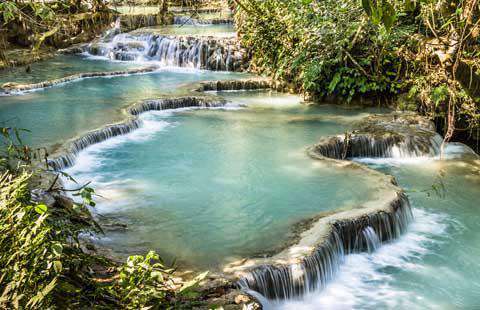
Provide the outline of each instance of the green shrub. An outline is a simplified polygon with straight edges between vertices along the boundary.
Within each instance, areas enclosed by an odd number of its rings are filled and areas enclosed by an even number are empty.
[[[403,27],[394,27],[398,17],[395,10],[391,7],[383,12],[376,23],[370,22],[360,2],[355,0],[339,2],[334,0],[318,1],[278,1],[242,0],[236,15],[237,23],[243,44],[251,51],[253,58],[253,68],[270,75],[279,80],[292,85],[301,92],[321,97],[331,95],[349,100],[360,95],[371,95],[396,94],[403,83],[399,78],[402,68],[401,59],[395,54],[396,47],[412,33],[413,28]],[[379,8],[369,10],[377,17]]]
[[[29,182],[31,175],[25,173],[15,176],[7,171],[0,176],[0,264],[1,268],[0,285],[0,308],[15,308],[41,308],[50,304],[56,289],[68,280],[69,275],[77,273],[82,267],[81,253],[78,237],[81,232],[98,231],[89,212],[84,205],[78,204],[48,206],[40,203],[33,203],[30,195]]]

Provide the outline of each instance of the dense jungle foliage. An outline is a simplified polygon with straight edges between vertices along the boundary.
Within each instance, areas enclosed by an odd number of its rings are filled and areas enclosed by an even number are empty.
[[[73,44],[86,42],[93,39],[113,24],[119,15],[111,5],[101,0],[52,0],[48,1],[28,0],[2,0],[0,4],[0,68],[12,65],[21,65],[30,63],[36,60],[40,60],[48,56],[48,51],[67,47]],[[164,20],[167,8],[167,0],[152,0],[147,3],[159,7],[159,19]],[[25,48],[23,57],[18,52]],[[127,17],[126,22],[130,22]]]
[[[85,185],[72,189],[64,189],[59,181],[59,176],[43,167],[42,162],[46,159],[44,150],[33,150],[23,145],[20,139],[21,132],[9,127],[0,127],[0,309],[92,308],[90,307],[136,309],[151,307],[164,309],[181,307],[190,304],[190,298],[197,296],[193,288],[206,276],[206,272],[189,281],[184,281],[173,275],[175,269],[165,265],[157,254],[151,252],[144,256],[137,255],[129,258],[125,264],[118,265],[88,249],[87,236],[94,233],[101,234],[102,230],[93,217],[90,208],[95,206],[93,189]],[[64,195],[67,190],[79,198],[79,202],[75,202]]]
[[[400,108],[420,111],[437,120],[447,140],[455,136],[468,140],[478,149],[480,115],[479,110],[480,84],[480,3],[476,0],[445,1],[441,0],[358,0],[334,1],[295,0],[289,1],[259,0],[236,0],[231,3],[237,8],[236,17],[237,27],[243,43],[251,52],[253,59],[253,70],[265,73],[310,97],[324,99],[329,97],[342,98],[348,101],[368,98],[379,103],[398,101]]]
[[[75,36],[98,24],[105,23],[102,19],[106,18],[109,10],[102,0],[58,0],[45,2],[41,1],[29,1],[8,0],[0,2],[0,21],[2,28],[0,35],[2,39],[2,44],[5,45],[10,42],[24,46],[32,46],[36,51],[44,42],[55,46],[63,40],[67,40],[69,36]]]

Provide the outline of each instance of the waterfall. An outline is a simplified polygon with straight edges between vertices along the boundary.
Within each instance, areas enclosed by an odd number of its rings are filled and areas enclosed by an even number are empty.
[[[232,24],[233,20],[230,18],[222,18],[202,19],[194,18],[190,16],[174,16],[174,24],[183,25],[201,25],[222,24]]]
[[[378,249],[381,244],[380,238],[379,237],[371,226],[367,226],[362,232],[362,238],[359,239],[365,240],[366,244],[366,252],[371,253]]]
[[[75,74],[61,78],[39,82],[40,83],[25,84],[7,83],[2,86],[6,94],[10,94],[23,92],[46,88],[79,80],[87,78],[102,77],[111,77],[116,76],[137,74],[153,72],[159,68],[155,67],[156,66],[144,67],[146,68],[133,69],[120,71],[102,72],[88,72]]]
[[[327,239],[315,249],[313,254],[302,259],[299,263],[288,265],[266,265],[257,267],[237,282],[239,288],[256,296],[261,295],[260,299],[264,298],[272,300],[291,299],[320,290],[333,278],[344,258],[348,254],[374,250],[383,242],[387,242],[398,237],[404,232],[412,218],[411,210],[408,199],[403,193],[399,193],[397,198],[390,203],[391,212],[381,211],[355,219],[338,221],[333,223],[331,232]]]
[[[177,98],[167,98],[155,100],[147,100],[131,107],[128,111],[134,118],[123,123],[111,125],[105,127],[87,134],[70,142],[68,147],[65,153],[48,161],[49,166],[56,171],[63,170],[74,165],[75,159],[79,152],[92,145],[106,140],[113,137],[127,134],[137,129],[141,126],[141,121],[136,117],[141,113],[154,110],[167,110],[191,107],[200,107],[204,108],[215,107],[219,107],[225,105],[226,101],[222,99],[213,98],[191,97],[181,97]]]
[[[91,132],[84,136],[77,139],[72,142],[68,151],[64,154],[56,158],[48,160],[48,163],[51,168],[57,171],[65,169],[72,166],[74,164],[76,155],[81,151],[89,146],[106,140],[113,137],[127,134],[140,127],[141,123],[139,120],[131,120],[121,124],[116,124]]]
[[[417,135],[383,135],[377,136],[374,134],[354,134],[341,135],[324,139],[309,149],[311,155],[319,155],[330,158],[339,159],[364,157],[375,158],[402,158],[413,157],[434,156],[439,154],[442,139],[438,134],[431,132],[422,132]]]
[[[91,55],[107,57],[112,60],[129,61],[152,61],[157,62],[164,66],[185,67],[189,68],[226,71],[240,71],[244,69],[246,65],[243,52],[235,38],[228,38],[199,37],[183,36],[172,36],[153,34],[117,34],[110,42],[101,42],[93,43],[86,47],[86,52]]]
[[[225,105],[226,101],[222,99],[210,99],[199,97],[184,97],[182,98],[170,98],[154,100],[146,100],[139,104],[135,105],[129,109],[130,114],[134,115],[138,115],[142,113],[147,111],[176,109],[180,108],[195,107],[207,108],[216,107],[220,107]]]
[[[246,90],[254,90],[267,89],[271,88],[271,81],[267,79],[255,78],[253,79],[231,80],[225,80],[213,81],[205,82],[201,83],[201,87],[196,91],[223,91]]]

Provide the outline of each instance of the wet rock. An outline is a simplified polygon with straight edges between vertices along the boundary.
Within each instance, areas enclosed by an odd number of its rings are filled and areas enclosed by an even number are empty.
[[[355,157],[384,158],[384,157],[393,158],[432,156],[439,154],[440,148],[442,143],[442,139],[435,131],[435,126],[427,119],[414,114],[410,114],[393,113],[391,114],[370,116],[356,126],[358,129],[352,132],[336,136],[323,138],[320,142],[308,149],[309,154],[313,156],[322,156],[335,159],[343,159]]]
[[[251,298],[249,296],[240,294],[240,295],[235,296],[235,298],[234,300],[236,304],[245,304],[251,301]]]
[[[83,53],[85,49],[85,45],[75,45],[70,47],[58,50],[57,52],[61,54],[78,54]]]
[[[56,202],[56,200],[54,196],[50,193],[45,190],[41,189],[33,189],[31,192],[32,201],[35,203],[40,204],[44,204],[49,207],[53,207]]]
[[[104,231],[117,232],[123,232],[127,230],[128,226],[127,224],[123,222],[119,219],[113,217],[103,216],[98,216],[99,218],[99,223],[102,228]]]
[[[191,67],[212,70],[243,71],[247,69],[249,65],[249,61],[245,51],[240,45],[236,38],[222,38],[210,37],[161,35],[149,32],[139,30],[131,33],[118,35],[113,43],[104,40],[100,42],[95,42],[89,45],[86,49],[91,55],[104,56],[115,60],[132,61],[139,59],[149,59],[153,61],[161,61],[166,65],[184,67]]]
[[[198,307],[198,309],[210,309],[219,307],[223,307],[223,309],[245,309],[246,306],[249,309],[261,309],[260,303],[254,298],[235,288],[233,283],[226,275],[220,274],[213,274],[200,284],[198,292],[200,294],[203,305]]]
[[[263,89],[267,89],[271,88],[272,84],[269,79],[257,78],[251,78],[253,79],[232,80],[214,81],[206,82],[202,82],[200,87],[197,91],[214,91],[235,90],[250,90]]]

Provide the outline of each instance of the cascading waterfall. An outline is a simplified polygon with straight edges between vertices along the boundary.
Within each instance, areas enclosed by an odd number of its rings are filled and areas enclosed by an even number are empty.
[[[136,117],[141,113],[154,110],[167,110],[191,107],[209,108],[210,107],[219,107],[225,105],[226,101],[222,99],[213,98],[191,97],[181,97],[177,98],[169,98],[154,100],[148,100],[133,106],[128,111],[134,118],[123,123],[111,125],[95,131],[91,132],[86,135],[72,141],[67,151],[61,155],[48,161],[49,166],[56,171],[63,170],[74,165],[75,159],[79,152],[92,145],[104,141],[113,137],[127,134],[137,129],[142,125],[141,121]]]
[[[379,238],[374,229],[370,226],[367,226],[362,232],[362,237],[366,242],[366,252],[371,253],[378,249],[381,244],[380,238]]]
[[[138,115],[144,112],[149,111],[154,111],[175,109],[193,107],[207,108],[220,107],[225,105],[226,101],[222,99],[210,99],[198,97],[185,97],[181,98],[170,98],[154,100],[146,100],[139,104],[135,105],[129,109],[130,114],[134,115]]]
[[[294,264],[271,264],[257,267],[238,282],[239,287],[262,300],[273,300],[292,299],[321,290],[333,276],[344,259],[345,255],[367,251],[373,253],[381,244],[397,238],[406,231],[408,224],[413,217],[408,199],[403,192],[398,192],[396,198],[390,202],[387,208],[358,217],[347,220],[334,220],[327,225],[331,225],[330,232],[326,239],[317,247],[313,253]],[[395,158],[417,157],[438,155],[443,140],[434,130],[434,126],[430,123],[414,117],[382,116],[372,116],[361,125],[362,130],[322,139],[319,143],[309,148],[308,153],[315,158],[330,158],[340,160],[359,157],[382,158],[390,157]]]
[[[331,233],[325,241],[317,247],[313,254],[304,258],[298,263],[290,265],[266,265],[255,268],[246,276],[238,281],[239,288],[256,296],[272,300],[293,299],[322,289],[334,276],[346,255],[366,251],[372,251],[379,247],[382,242],[387,242],[398,237],[404,232],[412,218],[411,210],[408,199],[403,193],[399,193],[397,199],[390,204],[391,212],[378,212],[355,219],[333,223]]]
[[[396,135],[382,136],[378,137],[373,134],[354,134],[341,135],[324,139],[319,143],[310,148],[309,152],[322,156],[335,159],[356,158],[360,157],[379,158],[404,158],[430,156],[439,155],[442,139],[438,134],[428,132],[423,135]]]
[[[245,63],[243,53],[235,38],[194,37],[186,36],[172,36],[153,34],[118,34],[109,42],[102,42],[91,44],[86,48],[86,52],[91,55],[107,57],[112,60],[131,61],[154,61],[159,63],[164,66],[169,66],[222,71],[240,71],[244,69]]]

